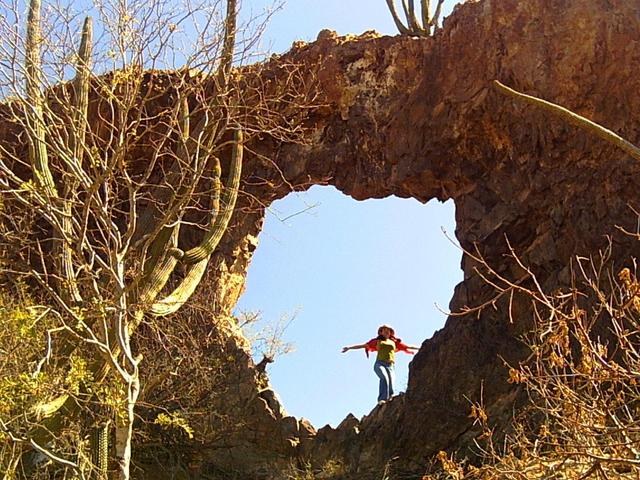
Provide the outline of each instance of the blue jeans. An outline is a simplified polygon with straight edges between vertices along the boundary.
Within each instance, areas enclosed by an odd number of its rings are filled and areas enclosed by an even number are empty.
[[[380,380],[379,385],[379,390],[378,401],[385,401],[391,398],[393,394],[394,370],[393,363],[388,363],[377,359],[374,365],[374,371]]]

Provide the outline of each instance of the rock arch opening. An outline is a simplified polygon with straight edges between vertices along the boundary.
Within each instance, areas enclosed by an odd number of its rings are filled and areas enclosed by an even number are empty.
[[[380,323],[391,323],[406,342],[419,345],[444,325],[449,301],[455,285],[463,279],[460,267],[461,251],[448,237],[453,238],[455,227],[454,202],[422,204],[414,200],[391,197],[380,200],[356,201],[333,188],[316,186],[304,193],[290,195],[272,204],[248,273],[246,290],[236,309],[236,313],[260,311],[264,326],[294,345],[294,351],[278,358],[268,369],[269,379],[289,415],[306,418],[317,427],[329,424],[335,428],[349,412],[359,417],[369,413],[375,404],[378,380],[372,371],[373,359],[367,359],[362,349],[341,355],[340,348],[344,345],[364,342],[371,338]],[[398,354],[396,373],[396,390],[402,392],[407,387],[409,355]]]
[[[638,165],[598,139],[569,127],[562,121],[502,97],[491,87],[495,78],[528,93],[538,95],[589,116],[636,143],[638,135],[632,126],[640,108],[628,93],[639,82],[633,68],[619,70],[615,65],[637,65],[633,48],[617,49],[612,46],[637,44],[638,14],[636,6],[579,0],[554,10],[541,0],[468,2],[456,9],[437,36],[419,42],[409,37],[381,37],[371,33],[355,38],[324,32],[313,44],[299,44],[272,64],[276,78],[279,64],[301,63],[309,68],[322,96],[322,106],[308,113],[308,142],[294,143],[268,138],[257,140],[246,168],[246,194],[235,229],[215,259],[219,262],[212,288],[223,314],[235,305],[262,220],[262,208],[293,189],[328,183],[359,200],[393,195],[425,201],[454,199],[456,207],[456,237],[467,252],[478,250],[484,261],[508,279],[519,281],[522,270],[506,260],[512,248],[548,290],[569,284],[568,266],[574,254],[591,255],[606,246],[607,236],[615,235],[616,251],[612,261],[620,262],[637,253],[637,245],[616,232],[614,224],[634,232],[636,217],[630,226],[629,199],[637,197]],[[530,304],[522,301],[515,314],[526,322],[510,322],[508,307],[479,309],[472,315],[450,316],[445,327],[430,338],[413,360],[407,395],[360,421],[351,419],[335,429],[323,429],[308,435],[292,416],[278,421],[265,398],[251,396],[255,409],[267,414],[264,422],[254,422],[256,435],[264,434],[269,448],[321,465],[338,457],[351,473],[383,468],[388,459],[398,459],[394,467],[418,474],[424,460],[441,450],[472,447],[476,433],[469,415],[469,399],[482,399],[491,417],[509,419],[518,392],[509,382],[505,361],[515,363],[526,356],[520,337],[531,314]],[[464,281],[456,286],[452,302],[453,310],[492,304],[497,291],[478,273],[476,260],[463,256]],[[329,388],[316,394],[305,392],[305,406],[321,394],[325,406],[350,396],[334,381]],[[364,393],[375,402],[375,380],[365,363],[356,373],[372,380],[374,391]],[[333,344],[335,354],[346,366],[356,360],[339,357],[343,338]],[[305,416],[294,408],[288,395],[281,395],[290,414]],[[294,368],[299,378],[314,376],[298,362]],[[354,342],[368,339],[364,327],[354,335]],[[547,29],[541,38],[538,27],[547,14]],[[583,65],[596,65],[604,75],[596,75]],[[542,68],[551,59],[561,59],[559,64]],[[271,448],[275,436],[283,440]],[[298,318],[297,325],[310,324]]]

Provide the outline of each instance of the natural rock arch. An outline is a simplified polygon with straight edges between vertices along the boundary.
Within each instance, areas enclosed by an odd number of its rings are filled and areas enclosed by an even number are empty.
[[[217,288],[222,310],[230,311],[236,301],[262,219],[261,208],[290,191],[290,185],[331,184],[356,199],[377,198],[393,194],[422,201],[454,199],[457,213],[457,239],[466,250],[478,248],[489,264],[514,280],[523,274],[503,257],[508,252],[506,238],[549,290],[569,282],[569,260],[576,254],[591,255],[607,245],[609,235],[614,243],[613,260],[620,265],[637,251],[637,244],[615,230],[618,225],[634,231],[637,220],[628,206],[637,200],[639,163],[607,144],[538,110],[497,94],[490,85],[494,79],[564,105],[603,124],[634,142],[638,140],[639,86],[640,7],[625,1],[485,0],[459,6],[434,38],[382,37],[370,33],[359,37],[339,37],[325,30],[313,44],[297,46],[275,62],[301,63],[317,78],[322,105],[308,114],[308,144],[282,144],[267,139],[252,146],[255,151],[272,159],[279,171],[255,161],[247,169],[245,206],[251,213],[236,215],[235,228],[219,258]],[[504,311],[485,310],[476,317],[450,317],[445,328],[423,344],[411,367],[408,391],[403,400],[390,404],[385,414],[368,416],[355,434],[353,418],[339,429],[320,432],[316,440],[304,441],[296,453],[312,457],[319,465],[326,458],[340,458],[354,472],[381,465],[398,455],[397,467],[418,472],[426,456],[463,443],[470,426],[468,397],[477,398],[484,383],[484,401],[492,413],[506,412],[514,397],[501,358],[517,362],[524,350],[516,337],[527,328],[528,303],[515,302],[514,313],[524,321],[511,325]],[[461,264],[466,278],[456,289],[451,302],[452,310],[482,304],[496,293],[474,273],[475,263],[465,256]]]

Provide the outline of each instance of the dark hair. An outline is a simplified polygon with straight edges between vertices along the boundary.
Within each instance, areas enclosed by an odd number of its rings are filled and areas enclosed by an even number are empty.
[[[385,328],[389,330],[392,337],[395,335],[395,330],[390,326],[386,324],[382,324],[378,329],[378,333],[380,336],[382,329],[384,329]]]

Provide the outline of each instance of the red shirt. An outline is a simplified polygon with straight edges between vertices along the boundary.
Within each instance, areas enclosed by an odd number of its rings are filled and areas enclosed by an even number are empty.
[[[394,337],[389,338],[394,341],[396,351],[402,351],[409,354],[414,354],[415,352],[409,350],[408,346],[400,341],[401,340]],[[365,351],[367,354],[367,357],[370,351],[371,352],[377,351],[378,337],[369,340],[366,344]]]

